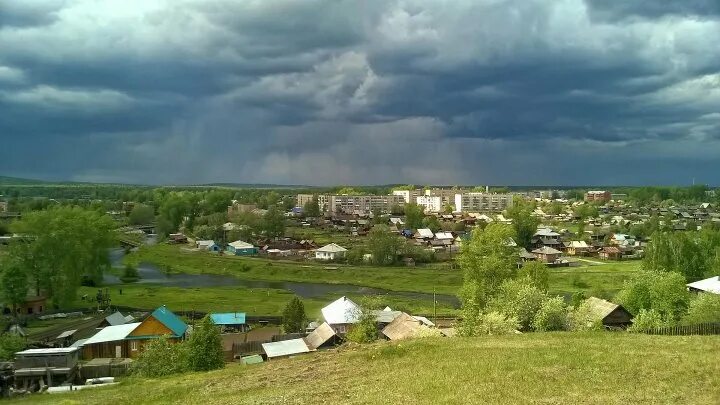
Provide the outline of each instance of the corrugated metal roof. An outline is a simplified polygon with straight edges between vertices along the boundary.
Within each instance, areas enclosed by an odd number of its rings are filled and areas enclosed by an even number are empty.
[[[350,324],[358,322],[360,307],[351,300],[344,296],[321,309],[321,311],[326,322],[332,325],[335,324]]]
[[[315,350],[334,336],[337,334],[335,332],[329,324],[323,323],[305,338],[307,344],[310,349]]]
[[[393,321],[395,319],[403,313],[400,311],[388,311],[382,310],[384,311],[374,311],[374,312],[376,316],[376,321],[379,323],[389,323]]]
[[[75,352],[79,349],[75,347],[70,347],[66,348],[56,348],[34,349],[30,349],[15,353],[16,355],[29,356],[37,355],[60,354],[66,354]]]
[[[217,325],[232,325],[245,324],[246,320],[246,313],[218,313],[216,314],[211,314],[210,316],[213,322]]]
[[[711,277],[707,279],[701,280],[691,283],[687,284],[687,286],[694,289],[717,294],[720,294],[720,276],[714,276],[716,277]]]
[[[186,323],[181,320],[178,316],[164,306],[161,306],[154,311],[151,315],[160,322],[173,332],[175,337],[180,337],[184,335],[188,327]]]
[[[70,347],[73,347],[78,348],[84,346],[84,345],[87,340],[88,339],[79,339],[70,345]]]
[[[417,229],[417,231],[418,235],[422,238],[427,238],[429,239],[434,237],[434,236],[433,232],[430,229],[424,228],[420,229]]]
[[[255,247],[255,246],[249,243],[240,240],[232,242],[228,245],[231,246],[236,249],[251,249]]]
[[[409,338],[414,336],[426,327],[422,325],[420,321],[405,313],[402,313],[389,324],[381,332],[390,339],[395,340]]]
[[[123,316],[121,312],[118,311],[106,317],[105,320],[110,326],[122,325],[127,323],[125,316]]]
[[[277,342],[263,343],[262,346],[268,358],[281,357],[290,355],[311,352],[304,339],[300,338],[299,339],[295,339]]]
[[[73,335],[73,334],[77,332],[76,328],[75,330],[68,330],[63,332],[55,338],[58,339],[63,339]]]
[[[347,249],[341,246],[334,243],[330,243],[330,244],[324,246],[318,249],[317,250],[317,251],[322,252],[334,253],[345,252],[348,250]]]
[[[545,255],[552,254],[561,254],[562,252],[555,249],[547,246],[543,246],[542,248],[536,249],[532,251],[532,253],[541,254],[547,254]]]
[[[84,345],[116,341],[125,339],[141,322],[137,322],[135,323],[125,324],[105,327],[84,342]]]

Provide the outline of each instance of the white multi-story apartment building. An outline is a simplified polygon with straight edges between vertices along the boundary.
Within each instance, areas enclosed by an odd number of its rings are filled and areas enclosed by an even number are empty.
[[[498,212],[502,211],[512,206],[513,202],[513,194],[497,194],[474,192],[469,192],[467,193],[456,194],[454,198],[456,212],[481,212],[485,211]]]
[[[429,213],[432,212],[441,212],[443,207],[442,197],[438,196],[423,195],[416,197],[416,204],[420,206],[424,207],[425,212]]]
[[[315,198],[317,198],[320,211],[322,212],[326,211],[328,203],[329,195],[302,194],[298,194],[296,204],[297,207],[304,207],[306,203],[310,202]]]
[[[384,213],[391,212],[393,206],[401,206],[405,204],[404,197],[397,195],[331,195],[329,198],[329,205],[328,210],[333,213],[367,213],[378,210]]]

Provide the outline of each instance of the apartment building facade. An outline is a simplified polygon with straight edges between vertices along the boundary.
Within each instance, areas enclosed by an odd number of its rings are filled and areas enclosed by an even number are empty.
[[[513,201],[513,194],[501,194],[473,192],[455,194],[454,198],[455,212],[500,212],[508,208],[512,207]]]
[[[328,211],[332,213],[344,213],[348,214],[357,213],[369,213],[378,210],[384,213],[389,213],[394,206],[403,206],[405,203],[404,197],[399,195],[330,195],[328,203]]]

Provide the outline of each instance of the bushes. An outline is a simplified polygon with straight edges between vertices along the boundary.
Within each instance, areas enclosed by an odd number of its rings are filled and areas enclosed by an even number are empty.
[[[682,319],[682,323],[688,325],[692,325],[704,323],[711,323],[720,322],[720,295],[709,293],[701,293],[691,300],[687,313]]]
[[[173,343],[163,336],[148,343],[132,366],[132,373],[140,376],[147,377],[160,377],[185,372],[189,370],[188,363],[188,353],[187,346],[182,343]]]
[[[294,296],[285,307],[283,311],[283,329],[285,333],[295,333],[302,332],[305,327],[306,316],[303,303],[297,296]]]
[[[673,323],[681,318],[687,308],[690,296],[686,289],[685,280],[681,274],[672,272],[666,272],[644,271],[632,280],[625,283],[624,287],[617,296],[617,300],[629,311],[634,314],[639,314],[641,310],[655,310],[667,323]]]
[[[132,365],[132,373],[144,377],[160,377],[190,371],[204,371],[222,368],[224,364],[223,350],[219,330],[207,315],[196,326],[188,341],[175,343],[164,336],[149,342],[143,349],[138,358]]]
[[[15,353],[23,350],[26,346],[26,342],[24,338],[14,334],[10,333],[5,333],[0,336],[0,360],[8,361],[12,361]]]
[[[667,326],[668,322],[663,317],[661,313],[653,309],[648,310],[646,309],[641,309],[633,320],[633,324],[628,329],[629,332],[645,332],[660,327]]]
[[[535,315],[541,307],[543,302],[546,298],[545,293],[525,279],[507,281],[501,285],[499,294],[491,301],[488,307],[490,312],[495,311],[504,315],[509,318],[514,318],[518,321],[520,330],[529,330]]]
[[[564,302],[561,297],[554,297],[545,300],[533,319],[532,324],[532,328],[537,331],[560,331],[566,329],[567,319],[567,310]]]
[[[137,268],[133,267],[133,266],[129,264],[124,267],[122,276],[120,278],[121,281],[125,283],[134,282],[138,281],[139,277],[139,274]]]
[[[496,335],[513,334],[519,329],[520,325],[517,319],[513,317],[508,317],[498,312],[492,312],[481,315],[477,328],[474,335]]]

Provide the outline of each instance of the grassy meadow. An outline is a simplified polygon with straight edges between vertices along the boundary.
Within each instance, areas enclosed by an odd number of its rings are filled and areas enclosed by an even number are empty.
[[[249,366],[231,364],[222,370],[155,379],[127,379],[119,385],[57,395],[40,395],[14,400],[7,403],[60,404],[102,403],[107,404],[146,404],[187,403],[220,404],[230,403],[271,404],[339,403],[347,404],[390,403],[435,404],[441,403],[566,404],[570,403],[599,404],[655,403],[712,404],[720,403],[720,365],[716,357],[707,355],[720,348],[720,336],[675,337],[596,332],[592,333],[531,333],[522,335],[472,338],[427,338],[401,342],[385,342],[364,346],[344,346],[337,350],[320,352]]]

